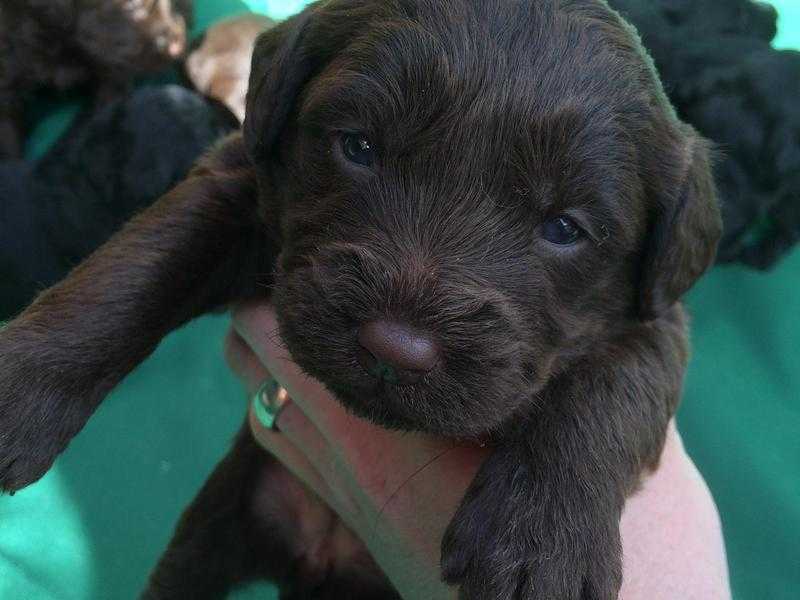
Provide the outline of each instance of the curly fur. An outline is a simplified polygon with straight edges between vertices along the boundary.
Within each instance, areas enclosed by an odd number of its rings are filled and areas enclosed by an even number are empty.
[[[0,158],[11,158],[20,156],[24,122],[23,107],[30,93],[43,87],[62,91],[87,84],[95,89],[100,101],[115,96],[137,76],[161,70],[179,57],[185,47],[192,6],[191,0],[4,0],[0,9]]]
[[[715,172],[721,199],[725,230],[718,257],[720,262],[739,262],[761,269],[770,268],[793,248],[800,238],[800,101],[800,51],[774,50],[770,44],[777,31],[777,13],[770,4],[745,0],[609,0],[610,5],[616,8],[638,28],[644,43],[653,56],[668,93],[680,116],[717,144],[720,156]]]

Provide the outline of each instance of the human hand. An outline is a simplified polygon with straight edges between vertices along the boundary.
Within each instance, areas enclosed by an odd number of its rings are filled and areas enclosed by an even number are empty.
[[[302,373],[278,338],[274,311],[265,305],[245,305],[234,312],[234,327],[227,340],[227,360],[251,393],[268,377],[274,377],[292,399],[279,416],[280,432],[264,427],[251,411],[249,423],[257,441],[290,469],[341,518],[360,539],[404,599],[443,599],[457,597],[457,591],[442,582],[439,562],[441,538],[470,483],[490,449],[416,433],[389,432],[348,413],[321,384]],[[624,579],[621,600],[722,599],[730,598],[724,549],[717,512],[706,486],[690,461],[673,424],[670,429],[659,469],[646,480],[640,492],[628,500],[621,522],[624,558]]]

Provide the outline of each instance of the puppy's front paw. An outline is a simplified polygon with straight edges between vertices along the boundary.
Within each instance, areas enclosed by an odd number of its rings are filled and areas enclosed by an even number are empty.
[[[87,392],[78,387],[63,367],[33,353],[20,351],[16,343],[9,340],[5,331],[0,331],[0,491],[14,492],[40,479],[78,431],[82,428],[92,411],[87,406]]]
[[[443,580],[460,587],[460,599],[466,600],[616,600],[621,582],[621,554],[617,511],[600,502],[582,506],[557,486],[565,483],[536,480],[530,469],[499,449],[486,463],[473,484],[445,534],[442,545]]]

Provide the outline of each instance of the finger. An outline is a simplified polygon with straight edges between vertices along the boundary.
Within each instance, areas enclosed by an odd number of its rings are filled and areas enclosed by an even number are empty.
[[[264,449],[273,455],[325,501],[330,505],[333,499],[330,488],[321,476],[318,469],[324,462],[324,457],[330,454],[322,437],[290,399],[286,398],[287,403],[277,417],[273,427],[265,427],[260,421],[251,404],[249,408],[248,421],[255,439]],[[230,330],[225,341],[225,357],[231,368],[242,381],[250,397],[271,375],[258,357],[236,331]],[[306,452],[312,452],[314,460],[310,460]],[[284,430],[284,423],[288,428]]]
[[[252,408],[248,411],[248,423],[255,439],[259,445],[274,456],[327,504],[335,509],[334,495],[325,480],[304,451],[300,450],[284,432],[265,427],[261,423]],[[293,404],[289,403],[280,415],[281,424],[287,422],[292,423],[299,418],[305,419],[301,410]]]
[[[277,322],[274,310],[263,303],[242,305],[233,310],[233,326],[236,331],[247,343],[267,369],[288,392],[293,399],[328,441],[340,441],[344,432],[349,438],[363,438],[362,433],[367,424],[347,413],[322,384],[305,374],[293,361],[290,353],[279,336]],[[370,434],[380,434],[370,430]]]
[[[267,449],[295,463],[298,469],[308,469],[300,463],[305,462],[313,468],[329,474],[332,454],[329,444],[316,427],[288,396],[288,391],[281,389],[290,403],[281,409],[272,426],[267,426],[256,419],[257,413],[251,405],[250,416],[251,429],[258,442]],[[270,375],[252,349],[236,331],[231,330],[226,340],[226,357],[233,370],[244,382],[249,394],[253,394]]]
[[[232,327],[227,333],[224,344],[224,355],[226,362],[235,375],[240,379],[249,393],[254,393],[263,382],[272,376],[247,343]]]

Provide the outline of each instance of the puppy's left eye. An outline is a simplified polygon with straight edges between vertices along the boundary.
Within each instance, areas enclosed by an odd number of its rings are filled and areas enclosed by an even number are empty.
[[[370,140],[361,134],[344,134],[342,137],[342,146],[345,157],[350,161],[360,165],[369,167],[374,163],[375,157],[375,150],[373,145]]]
[[[577,242],[583,236],[583,232],[573,219],[563,215],[551,220],[547,221],[542,224],[542,234],[545,239],[550,242],[557,245],[571,245]]]

